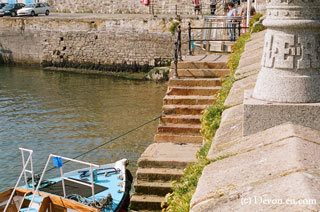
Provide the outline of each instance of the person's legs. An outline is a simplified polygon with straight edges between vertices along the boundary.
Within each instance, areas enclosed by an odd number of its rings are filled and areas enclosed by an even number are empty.
[[[236,24],[232,24],[232,34],[233,38],[232,36],[232,41],[235,41],[236,39]]]
[[[228,24],[228,28],[230,39],[231,41],[235,41],[235,25],[231,23]]]
[[[210,7],[210,11],[211,15],[214,15],[214,5],[211,4]]]

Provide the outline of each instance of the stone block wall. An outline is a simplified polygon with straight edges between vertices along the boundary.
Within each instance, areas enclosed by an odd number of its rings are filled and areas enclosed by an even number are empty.
[[[148,13],[149,7],[142,4],[142,1],[138,0],[120,0],[116,1],[112,0],[94,0],[89,2],[86,0],[48,0],[49,5],[50,4],[54,11],[60,12],[73,13],[98,13],[117,14],[121,13],[125,14],[132,13]]]
[[[180,14],[184,15],[189,14],[194,14],[194,6],[192,0],[149,0],[149,5],[143,5],[141,0],[120,0],[116,1],[112,0],[111,1],[101,0],[93,0],[89,4],[87,0],[48,0],[48,2],[51,6],[53,10],[57,12],[74,13],[93,13],[116,14],[152,14],[152,9],[155,14],[175,14],[177,9],[179,15]],[[209,12],[209,0],[200,0],[201,4],[203,8],[204,12]]]
[[[41,49],[42,43],[40,33],[39,31],[33,31],[25,30],[24,21],[16,19],[9,22],[5,21],[1,21],[0,26],[0,63],[11,63],[15,61],[19,61],[21,63],[28,64],[41,63],[42,53],[39,49]]]
[[[39,19],[17,18],[15,19],[9,18],[0,19],[0,56],[8,62],[41,64],[45,66],[67,67],[119,71],[147,71],[151,67],[165,63],[173,57],[173,45],[175,38],[168,29],[171,25],[173,20],[170,18],[151,18],[147,19],[141,18],[104,19],[98,18],[92,19],[85,19],[45,18]],[[188,19],[183,21],[183,29],[187,28]],[[193,24],[200,25],[200,20],[192,20]],[[186,29],[183,36],[185,38]]]

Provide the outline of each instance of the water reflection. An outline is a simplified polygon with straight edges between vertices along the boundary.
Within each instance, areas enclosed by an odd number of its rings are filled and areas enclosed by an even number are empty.
[[[162,99],[166,89],[166,84],[126,80],[100,76],[50,72],[28,68],[16,68],[0,67],[0,166],[1,190],[13,185],[21,171],[21,158],[17,147],[25,147],[35,150],[34,160],[35,170],[40,171],[43,167],[49,153],[55,153],[69,157],[73,157],[131,129],[161,114]],[[98,163],[110,162],[125,157],[131,161],[130,168],[134,174],[137,159],[143,151],[153,140],[158,121],[154,122],[138,130],[83,157],[82,160]]]

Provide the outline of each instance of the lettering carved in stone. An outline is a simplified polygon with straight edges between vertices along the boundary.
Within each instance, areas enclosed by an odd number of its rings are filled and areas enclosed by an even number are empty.
[[[266,36],[265,47],[262,62],[262,66],[270,68],[287,69],[300,69],[320,68],[320,38],[316,38],[315,36],[307,36],[283,35],[274,35],[270,34]]]

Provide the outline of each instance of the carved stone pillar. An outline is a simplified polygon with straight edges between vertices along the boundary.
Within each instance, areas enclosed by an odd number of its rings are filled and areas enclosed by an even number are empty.
[[[258,76],[257,82],[253,92],[246,91],[244,105],[244,126],[243,131],[245,136],[274,126],[286,122],[291,122],[320,130],[320,0],[267,0],[267,18],[263,23],[268,28],[266,33],[264,51],[262,61],[262,68]]]

